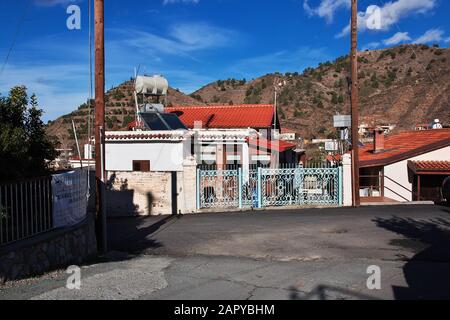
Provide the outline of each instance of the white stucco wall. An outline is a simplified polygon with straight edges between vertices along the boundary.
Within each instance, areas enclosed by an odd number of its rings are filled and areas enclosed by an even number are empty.
[[[105,159],[107,171],[132,171],[133,160],[150,160],[150,170],[163,172],[182,171],[184,158],[183,143],[179,142],[170,143],[166,142],[154,142],[150,143],[106,143],[105,150],[106,155]]]
[[[392,199],[403,202],[412,201],[412,192],[413,187],[408,178],[408,161],[450,161],[450,146],[448,147],[437,150],[415,157],[389,165],[384,167],[384,173],[385,177],[384,181],[385,185],[385,196]],[[391,181],[390,179],[394,180],[395,182]]]
[[[344,154],[343,157],[343,178],[342,176],[343,182],[342,180],[343,186],[343,205],[346,206],[352,206],[353,202],[352,178],[352,167],[351,163],[352,159],[350,154]]]

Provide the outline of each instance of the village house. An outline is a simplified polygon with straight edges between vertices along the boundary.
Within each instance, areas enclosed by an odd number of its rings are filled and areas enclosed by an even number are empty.
[[[360,157],[361,179],[360,184],[362,201],[397,201],[402,202],[428,200],[435,201],[442,201],[441,189],[443,180],[450,175],[450,129],[434,129],[428,130],[405,132],[385,137],[384,130],[375,130],[373,143],[367,144],[360,149]]]
[[[274,105],[227,105],[225,106],[189,106],[167,107],[159,111],[145,112],[141,113],[145,126],[144,130],[136,130],[137,122],[130,123],[128,133],[107,133],[107,170],[132,170],[133,161],[145,161],[153,164],[149,167],[149,171],[161,171],[180,170],[180,166],[175,165],[171,162],[180,163],[187,155],[195,156],[198,165],[214,166],[218,169],[223,169],[229,166],[237,166],[247,169],[252,165],[275,166],[281,163],[286,164],[299,164],[305,152],[296,148],[296,144],[282,140],[274,139],[274,133],[280,129],[280,121],[275,121]],[[177,117],[185,127],[176,124],[175,127],[167,125],[176,122],[167,120],[170,116]],[[144,136],[149,138],[148,132],[152,133],[150,138],[145,141],[146,146],[137,145],[136,141],[142,141],[139,137]],[[138,156],[142,158],[145,153],[148,159],[141,160],[129,158]],[[162,134],[166,137],[162,141],[158,137]],[[117,154],[127,154],[119,158]],[[161,164],[159,159],[167,159]],[[168,151],[172,155],[169,160]]]
[[[108,206],[110,214],[157,214],[186,213],[195,211],[197,167],[205,166],[219,170],[230,168],[241,168],[247,175],[251,167],[276,167],[281,163],[294,166],[299,164],[303,154],[298,152],[296,144],[273,138],[275,122],[279,125],[279,120],[274,122],[275,113],[273,105],[206,106],[200,107],[179,107],[165,108],[160,105],[153,107],[149,105],[139,113],[138,121],[130,124],[129,131],[118,131],[106,132],[105,136],[106,170],[108,174]]]

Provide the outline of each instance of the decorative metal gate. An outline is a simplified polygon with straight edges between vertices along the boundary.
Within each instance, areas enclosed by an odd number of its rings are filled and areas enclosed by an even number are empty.
[[[200,204],[199,208],[226,208],[239,207],[239,187],[238,183],[239,175],[237,170],[198,170],[198,187],[197,191],[198,203]]]
[[[328,205],[333,206],[342,205],[342,167],[323,167],[313,168],[292,167],[279,169],[261,168],[247,170],[238,169],[232,170],[220,170],[198,169],[197,184],[197,203],[199,209],[218,208],[259,208],[275,206],[314,205]]]

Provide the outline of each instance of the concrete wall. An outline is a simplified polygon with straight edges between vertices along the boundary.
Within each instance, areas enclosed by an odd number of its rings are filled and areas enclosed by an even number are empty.
[[[155,172],[162,171],[182,171],[183,169],[184,151],[182,142],[175,142],[171,143],[167,142],[155,143],[115,143],[107,143],[105,149],[106,171],[132,171],[133,167],[132,166],[133,160],[150,160],[150,170]]]
[[[353,202],[352,192],[353,194],[352,185],[352,174],[351,155],[349,154],[344,154],[343,157],[343,177],[342,175],[343,182],[342,180],[343,188],[343,205],[346,206],[352,206]]]
[[[73,264],[78,265],[97,254],[97,246],[95,234],[95,226],[92,214],[91,213],[85,221],[71,228],[54,230],[32,238],[8,245],[0,248],[0,283],[6,281],[19,279],[32,276],[40,275],[48,271],[66,267]]]
[[[386,197],[402,202],[413,201],[412,192],[413,188],[412,184],[409,180],[408,171],[408,161],[450,161],[450,147],[446,147],[438,150],[392,164],[384,167],[384,172],[385,178],[384,180],[385,188],[384,192]],[[392,178],[395,182],[391,181]]]

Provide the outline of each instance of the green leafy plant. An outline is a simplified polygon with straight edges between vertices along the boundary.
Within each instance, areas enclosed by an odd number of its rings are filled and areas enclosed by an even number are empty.
[[[26,87],[22,86],[17,86],[11,89],[8,96],[0,96],[0,180],[14,179],[28,177],[41,176],[47,174],[48,170],[48,161],[54,160],[58,154],[56,150],[57,143],[53,137],[49,137],[46,133],[46,127],[41,118],[43,113],[38,107],[37,97],[33,94],[29,100]]]

